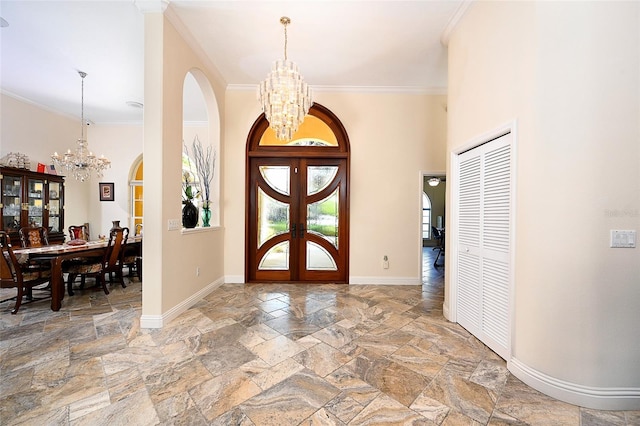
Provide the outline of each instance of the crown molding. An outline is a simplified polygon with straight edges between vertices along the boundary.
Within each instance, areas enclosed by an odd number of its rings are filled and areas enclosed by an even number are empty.
[[[165,16],[185,42],[193,51],[197,57],[201,60],[207,72],[217,79],[222,85],[226,85],[226,81],[218,68],[200,45],[195,39],[188,27],[183,23],[175,12],[173,8],[170,8],[166,11]],[[213,83],[211,82],[213,89]]]
[[[52,113],[71,119],[80,121],[81,117],[65,113],[55,109],[36,102],[13,93],[4,89],[0,89],[0,93],[4,95],[12,98],[26,104],[30,105],[48,112]],[[86,121],[92,121],[87,118]]]
[[[363,93],[398,93],[417,94],[440,95],[447,95],[447,87],[432,87],[410,86],[331,86],[313,85],[311,88],[313,92],[324,93],[334,92]],[[258,84],[229,84],[226,91],[250,91],[257,92]]]
[[[448,22],[444,30],[441,35],[440,41],[443,46],[448,46],[451,34],[452,34],[459,22],[465,14],[468,9],[473,1],[474,0],[463,0]]]
[[[142,14],[149,13],[164,13],[168,6],[170,1],[168,0],[134,0],[134,4]]]

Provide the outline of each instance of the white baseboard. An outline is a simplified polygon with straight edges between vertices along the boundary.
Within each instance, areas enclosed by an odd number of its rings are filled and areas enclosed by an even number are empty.
[[[601,410],[640,410],[640,388],[601,388],[591,387],[575,384],[551,377],[528,366],[515,358],[511,358],[507,365],[512,374],[531,387],[543,393],[559,400],[583,407]]]
[[[366,277],[351,276],[349,279],[349,284],[352,285],[422,285],[420,277]]]
[[[157,328],[161,328],[166,324],[190,308],[217,288],[224,283],[224,279],[221,277],[196,293],[192,295],[180,303],[161,315],[142,315],[140,319],[140,324],[141,328],[147,328],[152,329]]]
[[[363,277],[351,276],[349,279],[349,284],[353,285],[422,285],[420,277]],[[224,282],[230,284],[242,284],[246,282],[243,275],[228,275],[224,277]]]
[[[236,284],[241,284],[245,283],[245,280],[243,275],[228,275],[224,277],[224,281],[225,283]]]
[[[449,314],[449,306],[447,303],[443,303],[443,314],[444,318],[448,320],[448,321],[452,321]]]

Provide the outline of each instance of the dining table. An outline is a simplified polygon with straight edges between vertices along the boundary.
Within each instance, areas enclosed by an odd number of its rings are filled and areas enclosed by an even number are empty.
[[[51,278],[50,283],[52,295],[51,300],[51,309],[54,311],[59,311],[61,307],[64,296],[65,290],[63,274],[63,263],[72,259],[87,257],[99,257],[104,254],[108,244],[108,240],[96,240],[94,241],[88,241],[82,244],[72,244],[66,243],[62,244],[23,248],[18,248],[13,250],[19,262],[38,261],[50,261],[51,265]],[[142,236],[132,236],[126,239],[126,245],[141,245],[142,241]]]

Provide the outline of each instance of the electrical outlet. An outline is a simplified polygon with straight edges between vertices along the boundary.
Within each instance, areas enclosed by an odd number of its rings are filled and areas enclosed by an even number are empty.
[[[389,269],[389,260],[387,255],[384,255],[383,260],[383,269]]]
[[[196,268],[196,276],[199,276],[200,274],[200,269],[198,265]]]
[[[180,219],[169,219],[168,222],[168,229],[169,231],[182,229],[181,228],[181,223]]]

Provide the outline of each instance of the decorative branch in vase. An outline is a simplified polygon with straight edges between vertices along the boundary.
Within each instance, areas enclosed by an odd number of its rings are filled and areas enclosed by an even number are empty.
[[[215,168],[216,153],[211,146],[207,146],[205,151],[197,135],[196,135],[193,141],[192,146],[196,168],[199,178],[200,192],[203,197],[203,227],[208,227],[211,216],[210,203],[210,187],[214,176]]]

